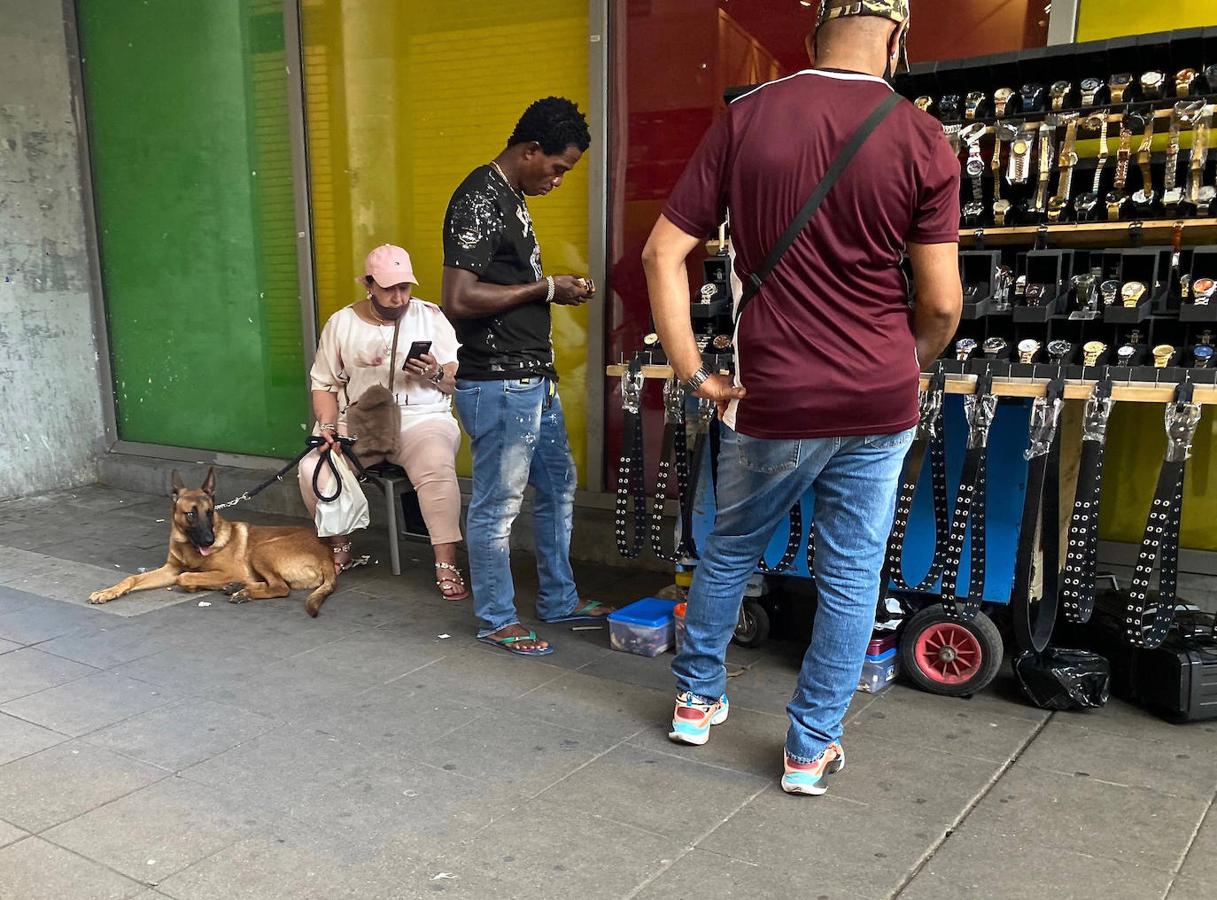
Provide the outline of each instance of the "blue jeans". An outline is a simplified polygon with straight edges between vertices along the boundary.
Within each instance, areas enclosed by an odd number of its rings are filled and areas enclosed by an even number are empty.
[[[790,722],[785,748],[793,760],[810,763],[841,736],[843,718],[857,684],[872,631],[880,580],[902,464],[916,429],[882,436],[776,440],[746,437],[722,425],[714,530],[702,550],[689,595],[684,643],[672,666],[680,691],[690,692],[705,702],[714,702],[726,692],[725,653],[736,624],[745,586],[779,522],[808,489],[814,494],[815,551],[814,566],[819,599],[811,642],[803,661],[796,688],[787,710]]]
[[[454,396],[458,414],[472,441],[473,471],[472,496],[468,512],[466,534],[475,611],[482,624],[477,636],[483,637],[519,622],[510,562],[509,534],[521,508],[527,484],[535,488],[533,514],[539,590],[535,609],[542,620],[570,615],[579,603],[569,558],[576,476],[561,405],[554,382],[542,377],[497,381],[458,380]]]

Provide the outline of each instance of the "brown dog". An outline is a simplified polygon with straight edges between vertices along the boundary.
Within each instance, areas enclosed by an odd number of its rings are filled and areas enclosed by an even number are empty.
[[[176,470],[172,474],[173,502],[168,560],[161,568],[129,577],[111,588],[90,594],[89,603],[102,604],[133,591],[180,585],[188,590],[231,590],[230,602],[287,597],[292,589],[314,589],[306,600],[306,611],[315,618],[325,598],[334,591],[336,573],[331,549],[309,527],[271,527],[228,522],[214,511],[215,474],[210,468],[200,490],[187,490]]]

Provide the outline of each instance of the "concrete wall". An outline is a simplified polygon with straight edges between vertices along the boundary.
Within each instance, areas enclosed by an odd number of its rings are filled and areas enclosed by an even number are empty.
[[[89,267],[78,143],[62,5],[58,0],[0,0],[0,193],[0,500],[95,481],[97,456],[103,447],[104,429],[89,283]]]

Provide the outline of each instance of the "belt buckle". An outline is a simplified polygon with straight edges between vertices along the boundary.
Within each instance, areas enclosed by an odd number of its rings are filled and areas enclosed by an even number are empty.
[[[1199,423],[1201,414],[1199,405],[1192,402],[1175,402],[1166,405],[1165,422],[1168,444],[1166,459],[1172,462],[1184,462],[1190,457],[1192,442]]]
[[[670,424],[677,424],[684,420],[685,391],[682,383],[674,375],[665,382],[663,393],[663,397],[665,413],[665,421]]]

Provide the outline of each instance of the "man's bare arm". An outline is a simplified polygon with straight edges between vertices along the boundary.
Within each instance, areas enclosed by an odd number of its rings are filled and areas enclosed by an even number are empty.
[[[923,371],[928,369],[944,350],[957,329],[962,310],[962,288],[958,265],[958,245],[954,243],[936,244],[909,244],[908,252],[913,271],[917,299],[913,311],[912,329],[916,342],[918,363]]]

